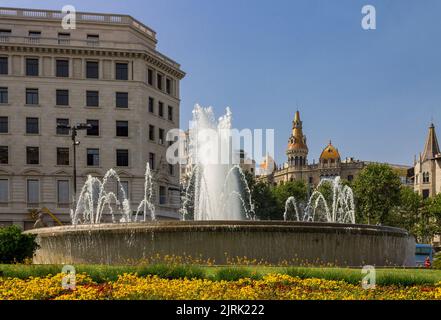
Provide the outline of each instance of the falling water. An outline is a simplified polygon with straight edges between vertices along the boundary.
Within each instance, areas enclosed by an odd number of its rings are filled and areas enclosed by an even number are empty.
[[[304,209],[300,209],[295,198],[291,197],[287,200],[285,206],[284,219],[285,221],[292,220],[296,221],[313,222],[346,223],[355,224],[355,208],[353,190],[348,186],[344,186],[341,181],[340,176],[335,179],[323,179],[312,194],[309,199]],[[318,189],[326,183],[330,183],[332,187],[332,202],[330,207],[324,195]]]
[[[212,107],[203,108],[196,104],[193,114],[193,126],[190,130],[189,138],[189,165],[191,169],[187,183],[184,189],[181,212],[183,219],[206,220],[235,220],[254,219],[254,208],[252,204],[251,193],[244,174],[239,166],[233,163],[231,151],[236,150],[234,145],[230,145],[230,131],[232,127],[232,112],[227,108],[225,115],[216,122]],[[220,161],[220,152],[207,152],[211,147],[213,141],[207,139],[207,130],[216,133],[218,148],[223,153],[222,158],[231,160],[225,162]]]
[[[142,212],[144,222],[148,220],[148,212],[150,212],[150,219],[155,221],[155,207],[152,202],[153,188],[152,176],[149,164],[147,164],[145,173],[144,196],[134,215],[125,191],[121,183],[120,178],[115,170],[111,169],[106,173],[102,181],[95,177],[89,175],[80,193],[75,210],[71,210],[71,220],[73,225],[82,224],[99,224],[103,222],[106,215],[110,217],[113,223],[121,222],[119,223],[138,222],[139,214]],[[112,192],[107,191],[108,184],[112,179],[116,181],[117,187],[120,193],[120,199]],[[118,222],[116,219],[117,215],[121,217]]]

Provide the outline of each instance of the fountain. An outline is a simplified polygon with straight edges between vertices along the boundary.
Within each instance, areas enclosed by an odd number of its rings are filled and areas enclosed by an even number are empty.
[[[285,221],[258,221],[255,215],[250,190],[240,166],[232,161],[217,163],[219,154],[209,152],[212,141],[207,143],[206,132],[216,133],[221,150],[234,150],[234,145],[230,149],[228,131],[232,126],[232,115],[229,109],[217,122],[212,109],[196,106],[193,113],[194,125],[190,130],[189,155],[190,174],[182,193],[181,221],[157,221],[152,200],[154,185],[148,164],[145,173],[144,198],[133,211],[115,170],[109,170],[102,180],[92,177],[88,178],[80,193],[76,209],[71,211],[72,226],[67,226],[32,230],[27,233],[36,234],[40,247],[33,261],[39,264],[125,264],[143,261],[155,256],[188,256],[213,262],[217,264],[226,264],[232,259],[248,259],[274,264],[287,263],[292,265],[311,264],[330,264],[342,266],[385,265],[403,266],[413,265],[415,242],[407,231],[395,228],[355,224],[355,211],[352,190],[342,184],[339,178],[331,182],[324,179],[306,204],[299,204],[293,196],[287,200],[284,216]],[[329,200],[318,190],[327,183],[331,183],[333,196]],[[105,189],[110,180],[115,180],[120,191],[119,197]]]
[[[232,221],[251,220],[255,218],[251,197],[251,193],[244,175],[241,169],[230,156],[238,146],[231,145],[229,132],[232,128],[232,112],[227,108],[226,115],[216,121],[212,108],[202,108],[197,104],[193,112],[194,126],[190,129],[189,140],[189,164],[191,168],[187,184],[184,188],[183,202],[181,213],[184,220],[191,216],[195,220],[227,220]],[[217,150],[207,149],[207,136],[213,132],[218,141]],[[227,154],[227,161],[223,163],[219,160],[221,151]],[[190,215],[188,208],[191,202],[193,211]]]
[[[289,210],[291,207],[294,211],[294,216],[292,220],[296,221],[313,222],[344,223],[355,224],[355,206],[353,192],[349,186],[343,186],[343,185],[339,176],[335,179],[323,179],[312,193],[306,206],[303,210],[300,210],[295,197],[288,198],[285,205],[284,220],[289,221]],[[325,197],[319,190],[327,184],[331,185],[332,195],[332,203],[330,208]]]

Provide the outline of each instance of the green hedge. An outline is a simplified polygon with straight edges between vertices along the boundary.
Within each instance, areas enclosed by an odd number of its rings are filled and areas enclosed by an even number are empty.
[[[21,229],[17,226],[14,225],[9,227],[4,228],[0,228],[0,263],[2,264],[23,263],[27,259],[31,259],[38,247],[37,243],[35,241],[36,235],[27,235],[23,234]]]

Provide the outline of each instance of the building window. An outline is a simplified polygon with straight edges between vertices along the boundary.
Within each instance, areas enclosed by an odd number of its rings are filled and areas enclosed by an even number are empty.
[[[150,97],[149,96],[148,106],[148,110],[150,113],[154,113],[154,98]]]
[[[99,44],[99,35],[93,34],[88,34],[87,37],[87,44],[90,46],[98,46]]]
[[[8,158],[9,158],[8,153],[8,146],[0,146],[0,164],[7,164],[9,163]]]
[[[165,205],[167,202],[166,191],[166,187],[162,186],[160,186],[159,189],[159,204],[161,205]]]
[[[38,165],[39,163],[39,147],[27,147],[26,150],[27,160],[27,164],[30,165]]]
[[[0,87],[0,104],[7,104],[8,102],[8,88],[6,87]]]
[[[121,137],[128,137],[128,121],[116,121],[116,136]]]
[[[69,61],[67,60],[57,60],[56,63],[56,77],[69,77]]]
[[[69,45],[70,43],[70,34],[68,33],[58,33],[58,44],[63,45]]]
[[[39,180],[27,180],[27,201],[28,205],[35,205],[39,204],[40,198],[40,184]]]
[[[26,134],[39,134],[39,119],[37,118],[32,118],[28,117],[27,119],[26,117]]]
[[[120,167],[128,167],[129,165],[129,151],[127,150],[117,150],[116,153],[117,161],[117,166]]]
[[[2,117],[4,116],[0,117],[0,133],[5,134],[7,134],[9,132],[8,123],[8,117]]]
[[[120,181],[120,182],[117,186],[117,198],[120,203],[124,203],[122,202],[126,199],[129,199],[129,182],[127,181]]]
[[[9,180],[5,179],[0,179],[0,203],[8,203],[9,201]]]
[[[173,121],[173,108],[172,106],[168,106],[168,119],[169,121]]]
[[[164,117],[164,103],[162,102],[158,102],[158,114],[160,117]]]
[[[153,125],[149,125],[149,140],[154,141],[155,139],[155,127]]]
[[[99,160],[100,162],[99,155],[99,149],[87,149],[87,166],[94,167],[100,166],[99,165]]]
[[[69,166],[70,159],[69,154],[69,148],[57,148],[57,165],[60,166]]]
[[[163,83],[163,78],[162,74],[158,73],[157,76],[157,88],[162,91],[163,90],[163,86],[162,81]]]
[[[28,35],[29,37],[29,42],[34,44],[39,43],[39,41],[41,37],[41,31],[29,31]]]
[[[26,61],[26,75],[29,76],[38,76],[39,74],[39,60],[37,59],[31,58],[27,58]]]
[[[68,205],[70,202],[69,185],[69,181],[67,180],[58,180],[57,183],[57,201],[58,205]]]
[[[99,92],[97,91],[87,91],[86,94],[86,106],[89,107],[99,107]]]
[[[86,78],[91,79],[98,79],[99,77],[99,63],[96,61],[87,61],[86,64]]]
[[[172,92],[172,80],[168,78],[166,80],[166,92],[167,94],[171,94]]]
[[[4,75],[8,75],[8,57],[0,57],[0,74]]]
[[[422,195],[423,199],[428,199],[430,196],[430,190],[426,189],[422,190]]]
[[[56,134],[59,135],[69,135],[69,128],[68,128],[70,125],[69,119],[64,119],[58,118],[56,121]]]
[[[155,154],[153,153],[149,153],[149,165],[151,170],[155,170]]]
[[[128,108],[128,93],[126,92],[117,92],[116,95],[116,107],[119,108]]]
[[[38,105],[39,103],[39,93],[38,89],[26,89],[26,104],[29,105]]]
[[[168,164],[168,168],[169,174],[170,176],[174,176],[175,175],[175,171],[174,170],[175,166],[171,164]]]
[[[348,175],[347,181],[348,180],[350,182],[352,182],[354,180],[354,176],[352,175]]]
[[[165,130],[160,128],[159,129],[159,144],[163,145],[164,143],[165,134]]]
[[[11,30],[9,29],[0,29],[0,42],[9,42],[9,38],[11,34]]]
[[[128,80],[128,64],[126,63],[116,63],[116,72],[115,74],[116,80]]]
[[[87,124],[91,126],[88,130],[87,128],[87,136],[99,136],[99,120],[87,120]]]
[[[148,84],[152,86],[153,86],[153,75],[154,71],[152,69],[148,69],[148,76],[147,74]]]
[[[69,91],[67,90],[56,90],[56,105],[59,106],[68,106],[69,104]]]

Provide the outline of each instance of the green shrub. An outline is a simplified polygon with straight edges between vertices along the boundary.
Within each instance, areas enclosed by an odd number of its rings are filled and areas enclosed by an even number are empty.
[[[436,252],[433,263],[433,268],[436,269],[441,269],[441,252],[438,252],[437,254]]]
[[[296,267],[291,267],[286,270],[287,274],[293,277],[298,277],[302,279],[315,278],[323,279],[327,280],[344,281],[348,283],[356,285],[361,283],[363,276],[360,270],[355,269],[343,268],[318,268]]]
[[[161,278],[168,279],[181,279],[185,278],[190,279],[201,279],[205,278],[206,274],[204,269],[198,266],[190,265],[176,265],[158,264],[152,265],[139,267],[136,271],[139,276],[143,277],[151,275],[155,275]]]
[[[238,280],[247,278],[252,279],[256,279],[256,280],[261,278],[261,275],[255,271],[246,268],[232,267],[223,267],[225,268],[221,268],[215,272],[214,279],[218,281],[236,281]]]
[[[19,263],[23,263],[27,259],[33,258],[34,253],[38,247],[37,243],[35,241],[36,235],[27,235],[23,234],[21,229],[17,226],[11,226],[4,228],[0,228],[0,263],[5,264]]]

